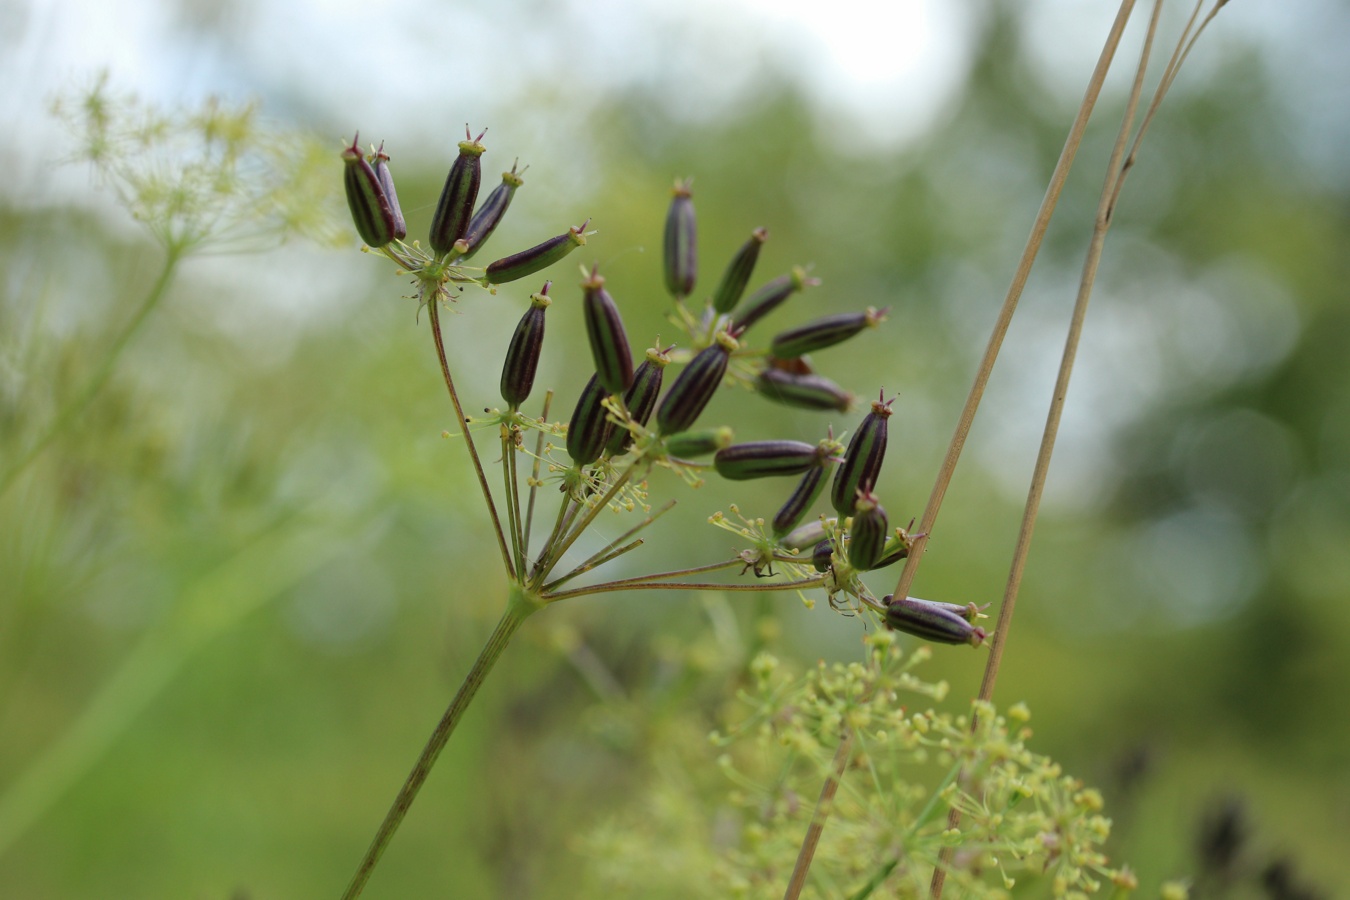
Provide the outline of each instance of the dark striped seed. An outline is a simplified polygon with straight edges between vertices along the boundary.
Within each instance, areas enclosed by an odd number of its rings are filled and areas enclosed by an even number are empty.
[[[481,180],[481,157],[486,148],[481,144],[482,133],[477,139],[469,138],[466,125],[466,140],[458,144],[459,153],[449,172],[432,220],[429,242],[433,250],[439,255],[450,253],[456,242],[464,238],[472,216]]]
[[[804,269],[794,268],[791,273],[776,278],[759,289],[747,300],[744,308],[733,317],[733,328],[744,330],[774,310],[793,294],[807,287],[819,284],[818,280],[807,276]]]
[[[854,400],[854,395],[828,379],[814,374],[796,374],[776,368],[768,368],[761,372],[755,382],[755,389],[768,399],[793,408],[847,412]]]
[[[761,248],[768,236],[767,230],[761,227],[754,230],[749,238],[735,254],[725,270],[712,299],[713,308],[717,314],[726,314],[733,310],[743,295],[756,264]]]
[[[535,378],[545,332],[545,312],[551,301],[547,294],[552,282],[546,282],[541,291],[531,296],[531,305],[520,320],[509,345],[501,377],[501,395],[512,410],[517,409],[529,396]]]
[[[730,480],[746,480],[763,477],[799,475],[821,464],[821,456],[816,446],[804,442],[789,440],[769,440],[735,444],[717,452],[713,463],[719,475]]]
[[[344,163],[344,186],[349,208],[359,235],[366,244],[376,248],[383,247],[395,239],[396,223],[392,207],[375,170],[360,149],[357,142],[358,138],[354,137],[352,145],[343,150],[341,156]]]
[[[866,329],[875,327],[885,319],[885,312],[870,308],[864,313],[846,313],[828,316],[783,332],[775,336],[770,347],[770,353],[775,357],[782,359],[794,358],[841,343]]]
[[[891,414],[889,402],[873,402],[871,412],[866,416],[850,442],[842,463],[836,473],[831,492],[831,504],[841,516],[852,514],[856,506],[859,492],[870,493],[875,486],[884,458],[888,437],[888,420]]]
[[[468,260],[485,244],[502,220],[513,198],[516,189],[523,185],[523,181],[514,164],[509,172],[502,173],[502,182],[492,190],[474,214],[462,239],[462,248],[456,247],[460,260]]]
[[[375,170],[380,186],[389,205],[392,218],[393,232],[393,239],[402,240],[407,234],[406,223],[399,204],[393,179],[388,163],[391,158],[384,151],[382,142],[375,155]]]
[[[569,454],[578,466],[588,465],[600,458],[615,426],[609,419],[602,401],[610,395],[594,374],[581,393],[567,432],[566,447]]]
[[[664,239],[664,270],[667,291],[679,301],[692,293],[697,275],[696,220],[691,190],[691,180],[676,181],[665,224]]]
[[[654,410],[662,386],[664,370],[671,358],[664,352],[655,348],[647,350],[646,360],[634,371],[633,381],[624,397],[625,406],[632,420],[638,424],[645,426]],[[617,456],[626,451],[633,441],[633,432],[626,428],[617,426],[604,451],[611,456]]]
[[[484,279],[485,284],[504,284],[531,275],[558,262],[575,249],[586,244],[585,229],[590,220],[581,225],[570,228],[567,232],[528,249],[497,260],[486,267]]]
[[[858,499],[849,535],[848,554],[850,565],[857,571],[867,571],[873,569],[880,558],[886,541],[889,524],[885,510],[877,500],[870,495],[865,495]]]
[[[700,351],[677,377],[658,407],[656,414],[657,426],[660,433],[667,436],[688,430],[698,418],[722,381],[732,352],[738,347],[736,340],[724,332],[719,332],[714,343]]]
[[[987,635],[984,629],[974,625],[962,615],[949,609],[950,605],[933,603],[915,598],[906,598],[901,600],[891,597],[886,605],[885,620],[887,627],[934,642],[953,645],[968,644],[977,647],[984,643]]]
[[[820,541],[814,546],[811,557],[813,568],[819,572],[826,572],[831,568],[834,549],[834,541],[827,538]]]
[[[583,305],[586,326],[598,378],[611,394],[622,394],[632,385],[634,373],[631,351],[617,306],[604,287],[605,279],[593,268],[582,286],[584,294]]]
[[[813,467],[807,470],[788,499],[775,515],[772,521],[773,536],[780,539],[795,528],[822,492],[828,472],[828,464]]]

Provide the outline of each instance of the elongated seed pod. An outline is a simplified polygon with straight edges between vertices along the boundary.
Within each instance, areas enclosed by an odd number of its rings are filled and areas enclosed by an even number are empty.
[[[592,376],[582,392],[568,428],[566,444],[567,451],[577,465],[582,466],[595,462],[601,455],[611,435],[614,425],[608,418],[607,411],[601,402],[610,395],[596,376]]]
[[[982,609],[988,607],[980,607],[972,602],[964,605],[937,601],[929,601],[910,598],[916,601],[951,612],[972,623],[979,617]],[[893,595],[887,594],[882,599],[883,606],[888,606],[891,602]]]
[[[655,408],[662,386],[664,370],[671,360],[666,352],[653,348],[647,351],[645,360],[634,372],[632,383],[624,397],[625,406],[630,416],[637,424],[645,426]],[[614,432],[606,446],[605,452],[610,456],[617,456],[626,451],[633,441],[633,433],[626,428],[616,426]]]
[[[881,558],[873,565],[873,570],[886,568],[908,557],[911,546],[907,540],[890,539],[883,549]]]
[[[344,164],[344,186],[350,212],[359,235],[366,244],[375,248],[383,247],[395,239],[398,225],[392,206],[378,175],[358,146],[358,135],[350,146],[344,149],[341,154]]]
[[[867,571],[873,569],[880,558],[886,541],[889,525],[885,510],[874,496],[865,493],[858,501],[849,535],[848,554],[850,564],[856,571]]]
[[[690,429],[704,409],[719,385],[726,371],[730,355],[738,346],[736,340],[724,332],[719,332],[714,343],[700,351],[677,377],[658,407],[656,413],[657,427],[662,435],[672,435]]]
[[[891,414],[889,402],[873,402],[871,411],[865,418],[851,440],[832,485],[831,502],[836,511],[842,516],[851,515],[856,507],[859,492],[870,493],[875,485],[884,459],[888,438],[888,420]]]
[[[469,138],[466,126],[466,140],[458,144],[459,153],[449,172],[432,220],[429,242],[433,250],[439,255],[448,254],[454,247],[455,243],[464,237],[472,216],[481,181],[481,157],[486,148],[480,143],[482,134],[476,139]]]
[[[383,149],[383,142],[376,152],[375,170],[380,186],[389,205],[392,217],[393,233],[393,238],[400,240],[407,236],[406,223],[397,196],[395,186],[389,166],[390,157]]]
[[[968,644],[977,647],[984,643],[987,635],[984,629],[974,625],[959,614],[941,605],[914,598],[897,599],[892,596],[887,604],[884,618],[887,627],[934,642],[953,645]]]
[[[833,525],[838,519],[831,518],[827,520],[817,519],[806,523],[793,530],[783,537],[779,543],[786,548],[798,550],[803,550],[813,547],[826,536],[826,521]]]
[[[696,221],[691,189],[691,179],[676,182],[665,222],[663,259],[665,279],[668,292],[679,301],[693,292],[697,274]]]
[[[821,464],[821,458],[816,446],[803,442],[791,440],[768,440],[735,444],[717,452],[714,458],[714,465],[719,475],[730,480],[746,480],[763,477],[797,475]]]
[[[735,434],[730,427],[722,426],[717,428],[690,432],[685,432],[668,437],[665,442],[666,452],[671,456],[682,459],[694,459],[711,454],[731,445]]]
[[[598,378],[610,393],[622,394],[631,386],[634,374],[631,350],[617,306],[604,287],[605,281],[594,267],[582,285],[584,317]]]
[[[786,301],[792,294],[819,283],[817,279],[809,278],[803,269],[796,267],[790,273],[774,279],[757,290],[746,302],[743,308],[733,316],[733,328],[743,330],[747,329]]]
[[[822,492],[829,469],[828,462],[807,470],[788,499],[775,515],[772,521],[772,528],[775,538],[781,538],[795,528]]]
[[[774,368],[767,368],[756,377],[755,389],[766,398],[790,407],[801,409],[847,412],[854,402],[854,395],[827,378],[813,374],[801,375]]]
[[[589,220],[581,225],[570,228],[566,233],[559,235],[528,249],[494,261],[485,268],[484,284],[504,284],[538,272],[559,261],[575,249],[586,244],[585,228]]]
[[[531,305],[520,320],[509,345],[502,373],[500,387],[502,396],[512,410],[517,409],[529,397],[536,374],[545,332],[545,312],[551,302],[547,294],[552,282],[546,282],[541,291],[531,296]]]
[[[761,227],[754,230],[749,238],[735,254],[724,272],[712,299],[712,306],[716,313],[723,314],[731,312],[739,302],[753,273],[762,246],[769,236],[767,230]]]
[[[515,191],[524,183],[514,164],[510,172],[502,172],[502,182],[492,190],[474,214],[462,239],[462,247],[455,247],[460,260],[467,260],[479,251],[490,237],[502,220],[514,196]]]
[[[773,338],[769,352],[775,357],[783,359],[794,358],[841,343],[868,328],[874,328],[885,319],[885,312],[870,308],[866,312],[831,315],[780,333]]]
[[[816,543],[812,550],[811,560],[814,569],[819,572],[826,572],[831,568],[835,542],[831,539],[827,538]]]

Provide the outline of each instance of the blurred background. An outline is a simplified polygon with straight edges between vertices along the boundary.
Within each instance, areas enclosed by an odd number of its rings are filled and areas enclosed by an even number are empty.
[[[768,2],[416,2],[381,11],[366,3],[0,2],[0,141],[10,174],[0,193],[0,461],[17,460],[86,381],[159,272],[164,252],[101,185],[47,106],[108,72],[111,86],[167,108],[257,100],[267,120],[327,142],[342,249],[302,242],[191,257],[90,407],[0,497],[0,897],[335,897],[502,607],[504,590],[488,530],[436,368],[407,280],[358,248],[338,198],[340,140],[386,141],[411,235],[422,236],[464,125],[486,128],[485,186],[517,156],[530,171],[492,250],[509,253],[591,217],[596,236],[559,268],[539,381],[558,390],[554,417],[565,417],[590,370],[572,278],[576,261],[601,263],[636,346],[676,339],[660,279],[660,233],[672,178],[694,176],[704,292],[752,227],[770,228],[760,276],[808,263],[824,284],[776,315],[775,328],[866,306],[890,307],[890,321],[815,364],[858,395],[897,394],[881,497],[897,521],[919,516],[1046,182],[1113,16],[1113,4],[1067,2]],[[1257,873],[1284,859],[1295,880],[1338,897],[1350,884],[1350,353],[1350,96],[1350,7],[1328,0],[1284,6],[1243,0],[1223,9],[1185,66],[1131,175],[1109,239],[996,699],[1030,704],[1038,748],[1103,790],[1117,827],[1112,856],[1135,867],[1148,897],[1163,879],[1192,876],[1219,897],[1217,868]],[[728,611],[746,636],[774,621],[777,653],[803,661],[856,658],[862,623],[783,593],[770,602],[655,593],[578,599],[530,620],[487,684],[374,878],[367,896],[572,897],[585,862],[575,841],[643,785],[658,720],[718,706],[695,676],[714,610]],[[1000,598],[1100,185],[1148,10],[1137,11],[1022,303],[914,589],[923,598],[984,603]],[[734,501],[747,513],[772,515],[783,485],[709,482],[697,491],[658,475],[651,490],[680,504],[615,574],[697,565],[741,549],[704,519]],[[465,293],[443,324],[466,406],[496,406],[500,359],[533,285]],[[816,438],[859,418],[785,411],[743,392],[723,392],[703,419],[736,423],[738,438]],[[975,693],[985,653],[941,648],[924,676],[949,679],[958,702]],[[1166,12],[1157,56],[1169,52],[1188,9]],[[625,707],[623,736],[598,709]],[[624,529],[604,521],[591,551]]]

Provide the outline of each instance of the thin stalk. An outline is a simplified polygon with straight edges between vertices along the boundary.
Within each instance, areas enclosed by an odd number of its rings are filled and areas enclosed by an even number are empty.
[[[600,567],[612,560],[631,551],[644,544],[644,539],[636,539],[627,544],[609,550],[550,583],[541,588],[544,593],[550,591],[580,575]]]
[[[1133,125],[1162,6],[1162,0],[1156,0],[1149,22],[1130,94],[1109,162],[1062,357],[1017,539],[1005,591],[978,696],[983,701],[991,700],[1010,628],[1051,460],[1083,325],[1111,217],[1117,185],[1124,174],[1122,162]],[[944,846],[930,884],[930,896],[935,900],[940,898],[954,848]],[[960,820],[960,811],[954,807],[949,811],[948,828],[955,828]],[[978,725],[972,715],[972,730]]]
[[[1123,0],[1088,85],[1083,99],[1054,170],[1022,255],[1001,308],[982,360],[936,479],[910,552],[893,594],[900,597],[908,596],[947,489],[972,425],[994,364],[1074,160],[1086,127],[1134,4],[1134,0]]]
[[[549,591],[579,575],[594,569],[613,558],[612,550],[641,530],[649,526],[673,507],[677,501],[671,500],[662,506],[656,513],[648,515],[638,523],[565,575],[544,586],[543,591]]]
[[[427,303],[430,325],[443,377],[455,411],[457,424],[464,438],[493,526],[505,568],[510,578],[515,579],[516,573],[490,489],[450,373],[439,321],[438,298],[433,292]]]
[[[514,440],[515,434],[510,426],[503,426],[503,462],[507,512],[515,563],[515,571],[524,572],[526,549],[523,542],[523,527],[519,493],[516,451]]]
[[[576,524],[569,523],[570,528],[559,541],[551,554],[547,563],[540,573],[540,577],[547,577],[566,552],[600,513],[618,493],[631,477],[638,460],[634,460],[616,479],[607,492],[592,506],[584,514],[579,516],[580,522]]]
[[[163,265],[155,281],[131,317],[118,334],[90,378],[79,391],[62,406],[47,429],[34,444],[0,475],[0,496],[1,498],[18,478],[65,429],[69,427],[105,385],[124,350],[165,296],[184,254],[182,247],[169,245]]]
[[[826,822],[832,811],[833,801],[852,754],[853,730],[844,728],[833,762],[833,770],[824,783],[791,877],[784,894],[784,900],[798,900],[803,889],[818,843]]]
[[[362,892],[380,858],[395,834],[459,721],[514,634],[527,617],[539,608],[538,603],[518,586],[513,584],[507,608],[426,744],[412,770],[385,817],[343,896],[343,900],[355,900]]]
[[[539,595],[543,601],[550,603],[570,597],[629,590],[680,590],[703,591],[754,592],[803,589],[823,586],[828,578],[824,575],[790,582],[737,584],[684,582],[662,583],[621,581],[604,583],[556,593]]]
[[[540,583],[545,574],[544,568],[548,561],[554,544],[562,532],[573,504],[570,493],[564,492],[557,516],[553,527],[540,552],[539,556],[534,563],[531,573],[531,583]]]
[[[907,830],[900,843],[902,847],[907,845],[910,841],[927,822],[936,810],[943,792],[957,777],[961,769],[961,762],[951,767],[941,783],[934,789],[922,811]],[[864,886],[848,898],[848,900],[867,900],[876,889],[881,886],[899,864],[902,857],[896,856],[879,867]]]
[[[534,514],[537,490],[542,459],[544,433],[542,429],[536,433],[536,440],[532,470],[528,495],[528,507],[526,515],[523,539],[524,550],[527,557],[529,553],[529,542]],[[541,423],[546,422],[554,392],[548,389],[545,396],[540,418]],[[522,575],[525,570],[521,568]]]
[[[694,567],[631,577],[613,582],[610,584],[634,584],[693,574],[697,574],[719,570],[745,564],[743,559],[738,556],[725,561]]]

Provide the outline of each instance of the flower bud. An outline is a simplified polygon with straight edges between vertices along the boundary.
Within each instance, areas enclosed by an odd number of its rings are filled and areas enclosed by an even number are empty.
[[[655,407],[662,386],[664,369],[670,362],[669,356],[659,349],[653,348],[647,351],[646,358],[634,373],[632,383],[624,397],[625,406],[632,420],[640,425],[646,425]],[[611,456],[617,456],[626,451],[633,441],[633,433],[626,428],[616,427],[604,451]]]
[[[577,465],[582,466],[595,462],[601,456],[615,426],[608,418],[607,411],[602,402],[610,394],[594,374],[583,390],[569,425],[566,440],[567,451]]]
[[[693,292],[697,273],[696,226],[695,210],[692,204],[691,180],[676,181],[665,224],[664,239],[664,272],[668,292],[679,301]]]
[[[604,287],[605,281],[593,267],[590,274],[582,284],[584,293],[583,304],[586,326],[598,378],[611,394],[622,394],[632,385],[634,372],[631,351],[617,306]]]
[[[711,454],[731,445],[734,435],[733,430],[725,425],[717,428],[677,434],[666,438],[665,445],[667,455],[681,459],[694,459]]]
[[[516,189],[523,185],[523,179],[513,163],[512,170],[502,173],[502,182],[490,192],[473,216],[462,239],[464,250],[458,255],[461,261],[469,259],[485,244],[502,220],[513,198]]]
[[[870,307],[865,313],[846,313],[828,316],[778,334],[774,337],[770,347],[770,355],[782,359],[794,358],[841,343],[865,329],[875,327],[885,319],[885,311],[880,312]]]
[[[867,571],[873,569],[880,558],[886,541],[889,524],[884,508],[871,494],[865,494],[857,500],[857,505],[849,535],[848,554],[850,564],[856,571]]]
[[[730,480],[746,480],[763,477],[796,475],[821,465],[822,459],[817,447],[808,443],[791,440],[769,440],[736,444],[718,451],[714,459],[714,465],[719,475]]]
[[[585,228],[589,220],[581,225],[573,227],[566,232],[528,249],[495,261],[486,267],[484,280],[485,284],[504,284],[538,272],[559,261],[575,249],[586,244]]]
[[[967,644],[977,647],[984,643],[987,635],[983,628],[974,625],[961,614],[951,610],[952,605],[935,603],[914,598],[908,598],[898,601],[891,595],[885,599],[886,610],[884,618],[887,627],[931,641],[952,645]]]
[[[399,233],[402,221],[401,213],[396,213],[397,200],[392,198],[392,179],[387,192],[379,176],[359,148],[356,136],[351,146],[342,151],[341,157],[344,163],[344,186],[349,208],[359,235],[366,244],[375,248],[383,247],[406,233],[406,229]]]
[[[482,133],[475,139],[470,138],[466,125],[466,140],[458,144],[459,153],[449,172],[432,220],[429,242],[433,250],[440,256],[451,252],[456,242],[464,237],[471,219],[481,180],[481,157],[486,148],[480,143]]]
[[[501,377],[501,396],[514,411],[529,397],[536,373],[545,332],[545,312],[551,301],[547,294],[552,282],[546,282],[540,292],[531,296],[531,305],[519,322],[509,345]]]
[[[740,300],[756,265],[760,249],[768,236],[767,230],[761,227],[754,230],[750,237],[734,256],[725,271],[712,299],[712,306],[716,313],[723,314],[731,312]]]
[[[856,506],[859,492],[870,493],[875,486],[885,454],[888,436],[888,420],[891,414],[890,402],[873,402],[871,412],[867,415],[851,440],[842,463],[836,472],[832,487],[831,502],[836,511],[842,516],[852,514]]]
[[[755,292],[746,302],[744,309],[733,317],[733,329],[745,330],[775,309],[793,294],[807,287],[820,284],[818,279],[809,278],[804,270],[798,267],[790,273],[774,279]]]
[[[689,429],[701,414],[722,380],[732,352],[738,347],[736,340],[724,332],[719,332],[714,343],[700,351],[677,377],[656,411],[657,429],[664,435],[672,435]]]
[[[793,408],[816,410],[830,410],[845,412],[850,408],[854,400],[854,395],[828,379],[814,374],[798,374],[771,367],[760,373],[755,382],[755,389],[768,399]]]
[[[807,470],[788,499],[775,515],[772,521],[773,536],[780,539],[794,529],[818,497],[823,489],[828,471],[828,464],[823,464]]]

